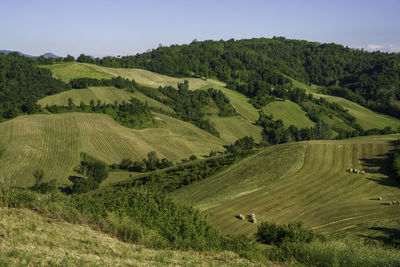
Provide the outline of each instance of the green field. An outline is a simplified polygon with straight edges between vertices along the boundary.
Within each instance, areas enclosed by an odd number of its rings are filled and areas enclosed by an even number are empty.
[[[385,127],[389,126],[396,130],[400,125],[400,120],[394,118],[389,116],[377,113],[360,105],[343,98],[339,97],[325,95],[319,94],[314,94],[315,97],[322,97],[330,102],[334,102],[340,104],[344,108],[348,110],[349,114],[355,117],[360,125],[365,129],[377,128],[381,129]]]
[[[62,63],[50,65],[42,66],[48,69],[53,73],[53,76],[65,82],[69,82],[71,79],[78,78],[85,78],[108,79],[116,76],[105,72],[101,70],[97,70],[95,65],[77,63],[73,63]]]
[[[216,130],[220,133],[220,137],[222,141],[228,144],[234,143],[238,139],[245,136],[249,136],[253,137],[256,142],[261,142],[261,136],[262,128],[251,123],[247,120],[240,116],[222,117],[216,116],[218,115],[214,115],[209,118],[209,120]]]
[[[284,123],[286,127],[293,125],[299,128],[311,127],[315,124],[306,116],[306,113],[302,110],[300,106],[293,102],[288,100],[282,101],[275,101],[262,108],[263,112],[268,115],[272,115],[274,120],[281,119]]]
[[[395,200],[400,200],[399,184],[386,174],[389,170],[387,157],[391,147],[388,142],[400,137],[399,136],[367,137],[337,141],[315,141],[287,144],[270,147],[215,176],[190,185],[171,194],[177,201],[200,208],[208,213],[210,219],[219,229],[228,234],[244,234],[251,236],[256,230],[257,224],[239,220],[233,216],[240,213],[245,215],[254,213],[259,221],[265,220],[280,223],[287,223],[291,221],[303,221],[307,227],[329,234],[353,227],[361,223],[372,222],[377,222],[384,219],[400,219],[400,206],[385,206],[384,202]],[[355,168],[367,171],[364,175],[345,172],[347,168]],[[375,200],[382,195],[382,201]]]
[[[42,168],[45,172],[45,180],[56,179],[61,183],[66,183],[69,175],[73,174],[73,169],[79,162],[79,152],[85,152],[110,164],[118,162],[123,158],[127,157],[137,160],[144,158],[151,151],[156,151],[159,157],[165,157],[173,161],[188,157],[193,154],[198,155],[208,155],[211,150],[222,150],[223,141],[187,122],[181,121],[161,114],[153,113],[158,119],[159,127],[135,130],[124,127],[117,123],[108,116],[100,114],[69,113],[65,114],[21,116],[9,121],[0,124],[0,150],[2,151],[0,160],[1,178],[12,180],[13,184],[20,186],[31,186],[34,180],[32,174],[37,169]]]

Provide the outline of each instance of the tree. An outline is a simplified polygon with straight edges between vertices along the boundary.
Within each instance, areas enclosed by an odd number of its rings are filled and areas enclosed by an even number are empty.
[[[33,174],[33,175],[35,179],[35,184],[37,185],[41,183],[44,177],[44,173],[43,169],[37,169]]]
[[[76,59],[72,56],[68,54],[63,60],[65,62],[74,62],[75,60]]]

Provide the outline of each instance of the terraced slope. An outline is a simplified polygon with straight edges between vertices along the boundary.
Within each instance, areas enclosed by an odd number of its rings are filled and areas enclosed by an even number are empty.
[[[0,266],[7,266],[178,266],[255,266],[232,252],[221,252],[217,253],[209,252],[205,253],[147,249],[142,246],[122,242],[111,236],[94,230],[87,226],[72,224],[58,220],[43,217],[29,210],[0,208],[0,235],[5,238],[0,238]]]
[[[179,201],[206,210],[210,215],[210,220],[225,233],[234,234],[246,234],[250,236],[256,231],[257,225],[236,219],[235,214],[250,214],[254,213],[259,221],[265,220],[280,223],[287,223],[291,221],[303,221],[306,226],[325,233],[331,233],[345,229],[361,223],[370,222],[386,219],[400,218],[400,206],[385,206],[384,202],[392,200],[400,200],[400,185],[393,179],[388,176],[387,156],[391,148],[389,141],[400,137],[399,136],[369,137],[338,141],[314,141],[274,146],[248,159],[243,161],[217,176],[200,181],[175,192],[171,195]],[[349,167],[367,171],[364,175],[345,172]],[[382,201],[375,200],[378,196],[382,196]]]
[[[154,113],[159,119],[160,127],[135,130],[124,127],[117,123],[108,116],[100,114],[68,113],[53,115],[36,115],[22,116],[0,124],[0,151],[2,151],[0,159],[1,179],[11,179],[17,186],[29,186],[33,184],[33,178],[32,174],[36,169],[41,168],[45,170],[45,180],[57,179],[62,183],[68,182],[67,177],[72,174],[73,168],[79,163],[79,152],[85,152],[108,163],[118,162],[123,158],[127,157],[139,160],[147,155],[151,151],[156,151],[159,157],[165,157],[173,161],[188,157],[193,154],[200,155],[208,154],[212,150],[222,150],[223,143],[217,138],[189,123],[174,119],[165,115]]]

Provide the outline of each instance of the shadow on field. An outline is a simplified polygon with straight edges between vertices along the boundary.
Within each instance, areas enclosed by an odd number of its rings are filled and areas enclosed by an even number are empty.
[[[367,179],[375,182],[381,185],[389,186],[394,187],[400,187],[399,183],[394,177],[392,171],[392,166],[391,168],[393,157],[393,152],[392,150],[387,153],[377,155],[373,158],[363,158],[359,160],[362,162],[363,169],[368,173],[372,174],[377,173],[382,174],[386,176],[385,178],[380,178],[368,177]]]
[[[382,243],[396,248],[400,248],[400,229],[391,228],[383,227],[371,227],[368,229],[376,231],[381,233],[377,236],[360,235],[360,236],[365,238],[367,244],[368,243],[372,244],[377,243]]]

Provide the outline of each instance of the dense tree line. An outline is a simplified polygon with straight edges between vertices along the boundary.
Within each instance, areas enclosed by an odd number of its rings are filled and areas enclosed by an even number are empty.
[[[81,78],[71,79],[69,82],[72,88],[77,89],[82,89],[87,88],[90,86],[113,86],[119,89],[126,88],[127,88],[129,92],[134,92],[134,91],[138,86],[138,85],[133,79],[131,80],[117,76],[119,77],[114,77],[110,79],[105,79],[85,78]]]
[[[222,156],[209,158],[209,159],[178,165],[163,172],[149,174],[129,181],[124,181],[116,184],[113,186],[117,188],[122,187],[137,187],[135,188],[143,187],[155,190],[170,192],[197,181],[210,177],[232,165],[255,152],[251,150],[244,150],[234,153],[230,153]]]
[[[154,170],[167,168],[173,166],[173,162],[169,161],[167,158],[159,159],[155,151],[153,151],[148,153],[147,157],[140,161],[134,161],[128,158],[123,158],[119,164],[113,164],[109,167],[114,170],[124,170],[132,172],[147,172],[154,171]]]
[[[81,159],[80,164],[75,169],[76,173],[77,172],[84,177],[69,177],[74,185],[64,188],[63,191],[69,194],[79,194],[91,191],[99,188],[100,184],[108,177],[108,167],[105,163],[94,158],[90,156],[85,153],[81,153]]]
[[[114,120],[123,125],[130,128],[141,128],[151,124],[154,122],[154,118],[148,105],[135,98],[131,98],[129,102],[125,102],[119,103],[116,101],[112,104],[108,104],[102,103],[99,99],[96,104],[93,98],[87,106],[83,101],[78,105],[76,105],[71,98],[68,98],[68,106],[61,106],[53,105],[44,107],[50,112],[53,113],[77,112],[98,113],[102,113],[111,116]]]
[[[271,39],[264,38],[241,40],[213,41],[193,42],[186,45],[173,45],[169,47],[161,46],[145,53],[120,58],[110,57],[105,57],[101,59],[91,59],[90,63],[111,67],[142,68],[172,76],[194,76],[215,77],[226,82],[229,87],[251,97],[258,107],[267,104],[271,99],[268,93],[272,87],[288,89],[292,86],[290,81],[285,75],[292,77],[307,84],[312,83],[326,87],[326,92],[348,98],[372,109],[390,114],[398,117],[400,95],[400,55],[377,52],[372,53],[335,44],[324,44],[313,42],[286,39],[282,37],[275,37]]]
[[[0,121],[6,119],[12,118],[22,114],[32,114],[40,111],[40,107],[37,103],[37,100],[47,95],[55,94],[70,89],[71,87],[61,81],[54,78],[49,70],[42,68],[38,68],[34,59],[18,55],[17,53],[11,53],[7,55],[0,54]]]

